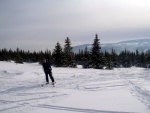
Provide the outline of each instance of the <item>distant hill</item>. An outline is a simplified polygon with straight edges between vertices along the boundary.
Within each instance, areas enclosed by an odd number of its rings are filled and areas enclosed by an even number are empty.
[[[101,44],[101,51],[104,51],[102,52],[106,51],[111,52],[112,50],[112,48],[118,53],[125,49],[130,51],[132,52],[136,52],[134,51],[139,50],[139,52],[143,52],[142,51],[144,52],[148,50],[150,50],[150,39],[140,39],[136,40],[132,40],[124,41],[116,43]],[[74,53],[78,53],[80,51],[78,50],[83,50],[87,47],[89,51],[90,51],[90,50],[92,46],[91,44],[85,44],[83,45],[75,46],[73,47],[73,51]]]

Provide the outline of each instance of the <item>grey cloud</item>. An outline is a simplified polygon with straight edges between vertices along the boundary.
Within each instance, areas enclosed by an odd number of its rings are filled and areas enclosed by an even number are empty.
[[[0,0],[0,39],[3,45],[10,47],[14,47],[18,45],[25,48],[33,46],[38,50],[43,49],[48,47],[52,49],[57,41],[61,42],[62,46],[66,37],[68,36],[71,38],[73,45],[88,43],[92,42],[96,32],[104,43],[113,38],[113,41],[117,41],[122,40],[129,38],[150,37],[150,32],[149,34],[150,26],[150,1],[148,0],[104,0],[43,0],[12,0],[14,1]],[[35,41],[34,43],[30,44],[30,40]],[[8,43],[11,42],[11,44]],[[3,46],[0,47],[3,48]]]

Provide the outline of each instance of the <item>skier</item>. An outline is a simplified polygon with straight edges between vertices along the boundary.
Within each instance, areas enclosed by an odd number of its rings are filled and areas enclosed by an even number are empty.
[[[49,84],[49,81],[48,74],[51,80],[53,85],[54,85],[55,82],[53,76],[52,77],[52,72],[51,63],[47,60],[49,59],[44,59],[43,62],[42,67],[43,65],[43,69],[46,77],[46,84]]]

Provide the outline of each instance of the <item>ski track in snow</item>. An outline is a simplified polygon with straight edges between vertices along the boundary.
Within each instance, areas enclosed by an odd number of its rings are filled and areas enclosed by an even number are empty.
[[[14,63],[4,63],[6,66],[6,68],[1,68],[0,71],[0,113],[24,113],[31,112],[38,108],[54,109],[60,111],[80,112],[85,113],[131,113],[129,110],[129,112],[106,110],[87,109],[83,108],[60,106],[56,104],[64,99],[69,97],[77,91],[89,92],[94,93],[92,92],[115,90],[127,88],[133,96],[146,106],[150,112],[150,69],[134,68],[123,68],[111,70],[107,70],[85,69],[61,68],[53,68],[53,72],[56,83],[55,88],[51,84],[41,87],[45,82],[45,76],[40,65],[36,64],[22,64],[24,65],[19,64],[15,67],[9,68],[9,66],[7,71],[7,65],[15,66]]]
[[[146,105],[147,108],[150,109],[150,73],[149,75],[150,71],[149,69],[141,69],[140,68],[139,72],[134,71],[130,69],[127,70],[126,68],[127,72],[125,73],[118,73],[121,78],[123,78],[126,83],[126,87],[127,86],[129,87],[131,92],[134,95],[132,96],[136,96],[138,100],[139,100]],[[148,86],[149,89],[148,89],[144,86]],[[143,70],[144,70],[144,74],[143,75]]]
[[[39,105],[38,107],[47,108],[47,109],[56,109],[56,110],[60,110],[60,111],[73,111],[73,112],[82,112],[82,113],[131,113],[131,112],[103,111],[103,110],[94,110],[94,109],[71,108],[73,107],[53,106],[53,105]],[[132,112],[132,113],[134,113]]]

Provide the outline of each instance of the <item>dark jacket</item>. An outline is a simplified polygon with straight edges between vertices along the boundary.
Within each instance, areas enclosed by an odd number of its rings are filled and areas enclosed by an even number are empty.
[[[50,73],[51,71],[51,63],[50,62],[47,62],[42,64],[43,66],[44,72],[46,73]]]

